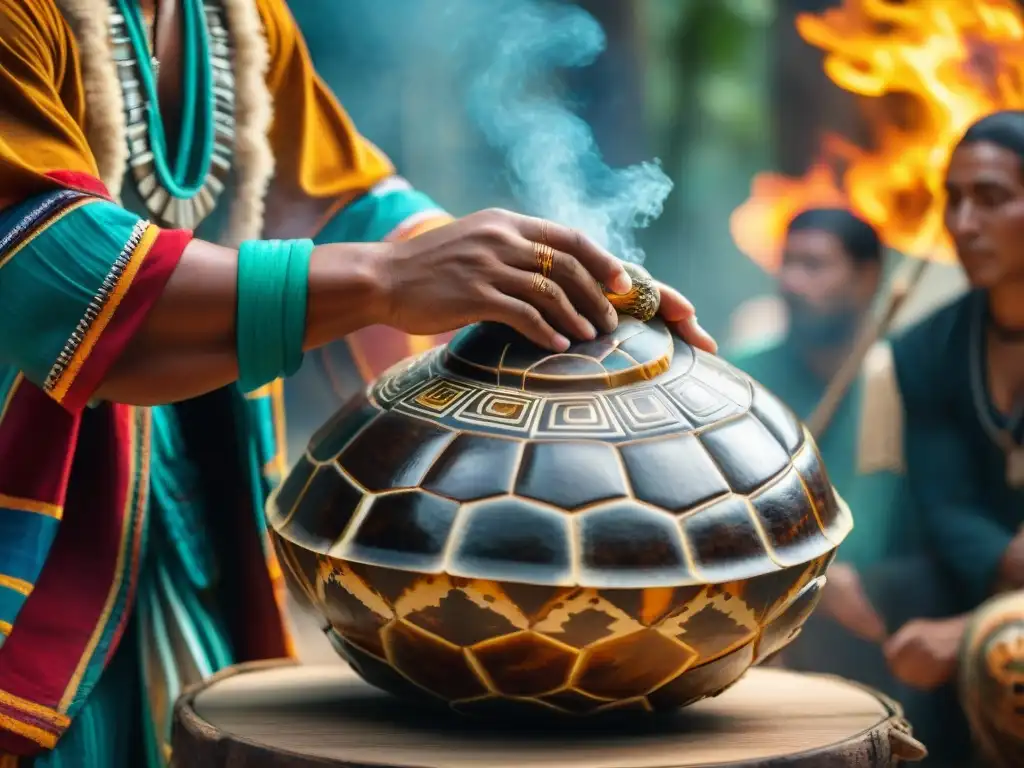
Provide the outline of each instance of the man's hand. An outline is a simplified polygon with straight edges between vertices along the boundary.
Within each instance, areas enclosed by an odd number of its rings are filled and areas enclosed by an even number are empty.
[[[818,608],[854,635],[870,642],[883,642],[887,634],[885,624],[865,593],[857,571],[846,563],[836,563],[829,568],[826,575],[826,582]]]
[[[383,323],[410,334],[425,335],[441,333],[480,321],[492,321],[508,324],[537,345],[564,352],[572,338],[582,340],[613,331],[619,318],[600,285],[616,293],[627,293],[632,282],[618,259],[578,232],[554,223],[498,209],[476,213],[403,242],[391,244],[374,263],[374,294],[366,298],[373,311],[370,323]],[[672,289],[662,286],[661,314],[687,342],[713,353],[715,342],[695,323],[693,306]],[[555,249],[545,277],[540,274],[537,243]]]
[[[718,349],[717,344],[708,332],[699,325],[693,304],[673,288],[659,282],[657,283],[661,296],[659,314],[674,332],[690,344],[710,353],[715,353]]]
[[[932,690],[948,682],[956,672],[958,651],[970,616],[965,615],[941,620],[918,619],[908,622],[885,644],[884,651],[890,670],[895,677],[909,686],[923,690]]]

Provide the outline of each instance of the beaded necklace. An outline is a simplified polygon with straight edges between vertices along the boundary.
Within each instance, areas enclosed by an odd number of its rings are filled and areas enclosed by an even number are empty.
[[[989,313],[987,304],[979,293],[974,299],[974,310],[971,317],[970,356],[971,392],[975,410],[984,430],[1005,455],[1006,482],[1010,488],[1024,490],[1024,399],[1017,398],[1010,413],[1001,425],[993,415],[993,409],[988,391],[987,362],[984,350],[986,333],[989,322]]]
[[[155,222],[168,227],[193,229],[214,209],[231,171],[235,138],[235,105],[233,53],[222,9],[218,3],[201,0],[181,0],[182,28],[181,115],[178,148],[172,159],[159,106],[157,86],[158,63],[136,0],[110,0],[109,24],[111,48],[123,94],[130,172],[143,203]]]

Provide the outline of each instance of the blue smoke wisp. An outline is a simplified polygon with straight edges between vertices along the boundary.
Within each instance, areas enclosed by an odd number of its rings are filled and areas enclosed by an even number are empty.
[[[662,213],[664,203],[673,185],[656,160],[618,169],[610,168],[602,159],[591,129],[552,88],[553,75],[560,68],[589,66],[605,48],[605,34],[596,20],[578,6],[533,0],[476,0],[449,3],[450,34],[458,49],[471,53],[463,62],[479,63],[468,76],[468,113],[490,145],[503,154],[519,204],[531,212],[579,229],[624,260],[642,263],[644,256],[635,239],[635,229],[647,226]]]

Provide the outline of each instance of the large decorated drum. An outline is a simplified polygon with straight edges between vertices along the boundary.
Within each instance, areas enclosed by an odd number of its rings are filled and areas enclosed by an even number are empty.
[[[463,330],[448,345],[398,365],[350,402],[317,433],[270,503],[267,515],[277,553],[293,589],[320,613],[335,648],[367,682],[398,695],[448,703],[460,712],[487,713],[515,708],[581,714],[617,709],[658,710],[682,706],[726,690],[751,666],[792,641],[819,598],[826,568],[853,524],[849,512],[834,493],[810,434],[773,395],[722,360],[694,349],[670,333],[661,321],[622,316],[616,331],[557,354],[538,348],[504,326],[483,323]]]

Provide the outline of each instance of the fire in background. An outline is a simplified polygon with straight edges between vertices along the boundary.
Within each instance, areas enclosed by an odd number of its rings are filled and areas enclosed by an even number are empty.
[[[846,0],[841,6],[819,14],[801,14],[796,27],[805,41],[826,51],[825,71],[835,84],[861,97],[873,134],[873,147],[860,147],[833,133],[823,138],[819,161],[800,179],[767,172],[754,178],[748,200],[735,210],[730,220],[730,233],[740,250],[770,273],[778,267],[786,225],[793,215],[811,205],[845,205],[875,226],[888,246],[909,256],[953,264],[956,258],[943,226],[943,176],[950,152],[966,128],[978,118],[995,110],[1024,108],[1024,14],[1016,0]]]

